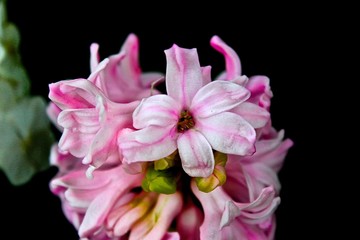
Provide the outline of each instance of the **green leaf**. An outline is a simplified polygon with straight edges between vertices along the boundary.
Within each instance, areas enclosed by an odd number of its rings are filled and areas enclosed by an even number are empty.
[[[46,103],[41,97],[28,97],[23,99],[9,111],[1,115],[0,120],[0,167],[5,173],[12,184],[19,185],[24,183],[31,179],[34,174],[39,171],[44,170],[49,166],[49,157],[51,145],[54,141],[54,137],[50,129],[50,123],[47,117],[45,110]]]

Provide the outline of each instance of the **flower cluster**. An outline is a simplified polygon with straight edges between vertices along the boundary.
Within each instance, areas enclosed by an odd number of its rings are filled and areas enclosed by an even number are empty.
[[[165,51],[167,65],[165,75],[155,72],[143,73],[139,65],[139,43],[136,35],[130,33],[119,53],[100,61],[97,44],[91,45],[91,75],[86,79],[66,80],[50,84],[48,114],[62,133],[59,143],[52,148],[51,163],[60,169],[50,184],[51,190],[61,198],[64,213],[68,219],[78,230],[80,238],[89,239],[273,239],[275,229],[275,211],[280,202],[279,194],[280,186],[277,174],[292,143],[290,139],[284,139],[284,130],[277,131],[271,126],[270,111],[271,90],[267,76],[247,77],[241,73],[241,65],[237,53],[216,35],[210,41],[212,47],[224,56],[227,68],[216,78],[212,79],[210,66],[201,67],[196,49],[187,49],[174,45]],[[155,89],[156,84],[165,80],[166,95]]]

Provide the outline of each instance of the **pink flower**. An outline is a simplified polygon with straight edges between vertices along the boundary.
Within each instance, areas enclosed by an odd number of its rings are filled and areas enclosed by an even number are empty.
[[[167,156],[178,149],[184,171],[189,175],[195,177],[207,177],[214,171],[214,163],[213,150],[228,154],[249,155],[254,153],[255,129],[240,115],[229,111],[240,105],[250,97],[249,91],[237,84],[227,81],[218,80],[210,83],[209,68],[201,68],[199,62],[196,49],[183,49],[175,45],[170,49],[165,51],[167,60],[166,84],[168,95],[155,95],[143,100],[133,113],[133,124],[137,131],[127,131],[120,135],[119,142],[120,150],[124,157],[124,161],[129,163],[145,161],[153,161]]]
[[[138,103],[139,102],[133,102],[125,104],[115,103],[106,98],[100,89],[95,86],[92,82],[85,79],[77,79],[73,80],[61,81],[56,83],[50,84],[50,92],[49,97],[61,110],[57,120],[58,125],[64,129],[59,142],[59,148],[63,151],[67,151],[77,158],[83,158],[83,164],[92,164],[92,168],[97,168],[110,158],[114,158],[119,159],[116,140],[118,132],[123,129],[132,125],[132,120],[131,115]]]
[[[141,73],[138,64],[138,41],[135,35],[130,35],[119,53],[99,63],[97,44],[91,46],[91,67],[92,73],[88,79],[77,79],[51,84],[49,97],[56,105],[49,105],[48,112],[50,117],[57,120],[58,128],[63,131],[59,145],[52,148],[51,163],[59,168],[59,172],[50,183],[51,191],[60,197],[65,215],[78,231],[80,238],[98,240],[149,239],[174,240],[181,239],[197,240],[206,239],[273,239],[276,225],[274,212],[280,203],[280,183],[277,176],[292,141],[284,138],[284,130],[278,132],[271,126],[270,111],[271,91],[268,78],[261,76],[249,78],[242,75],[240,60],[236,53],[217,36],[212,37],[211,45],[225,56],[226,69],[215,81],[211,81],[210,66],[201,68],[196,49],[185,49],[174,45],[165,52],[167,61],[166,82],[167,95],[161,94],[152,95],[150,86],[161,75],[152,74],[148,77]]]

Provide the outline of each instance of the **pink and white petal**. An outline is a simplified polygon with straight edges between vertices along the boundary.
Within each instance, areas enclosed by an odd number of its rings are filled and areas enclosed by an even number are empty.
[[[69,129],[76,134],[76,132],[86,133],[88,134],[92,134],[96,133],[99,129],[100,128],[99,119],[99,114],[94,107],[89,109],[72,109],[64,110],[59,114],[58,119],[58,123],[61,127],[65,129]]]
[[[265,109],[253,103],[249,102],[243,102],[243,103],[237,106],[233,109],[230,111],[237,114],[241,116],[255,128],[260,128],[264,127],[269,120],[270,118],[270,113]]]
[[[97,168],[104,164],[111,155],[116,155],[114,159],[118,159],[118,164],[122,163],[118,155],[117,138],[118,126],[107,125],[101,128],[99,132],[95,136],[91,145],[87,147],[89,147],[89,151],[86,156],[83,160],[83,164],[91,164],[92,167]]]
[[[257,196],[259,195],[262,188],[266,187],[271,186],[275,189],[276,193],[280,192],[281,185],[277,175],[277,172],[272,169],[268,166],[262,163],[254,162],[256,163],[250,164],[243,164],[245,170],[248,174],[252,180],[252,185],[254,189],[253,192],[254,195]]]
[[[222,230],[221,221],[222,215],[225,207],[225,203],[231,200],[229,196],[223,191],[222,187],[215,188],[214,190],[209,193],[202,192],[197,188],[196,183],[192,180],[191,186],[192,191],[200,202],[202,206],[204,214],[204,219],[202,224],[200,228],[200,239],[221,239],[221,228]]]
[[[140,239],[145,240],[162,239],[167,233],[168,229],[175,218],[178,215],[182,208],[183,202],[182,196],[179,192],[175,192],[177,193],[167,195],[165,194],[160,194],[157,202],[152,211],[143,219],[133,226],[130,233],[129,240],[133,240]]]
[[[61,151],[67,151],[71,153],[74,157],[81,158],[85,157],[89,150],[89,146],[91,145],[94,135],[95,134],[91,134],[78,132],[75,134],[69,129],[64,129],[64,131],[59,141],[59,147]]]
[[[167,94],[181,104],[182,108],[187,109],[190,105],[192,99],[198,90],[202,87],[203,81],[203,77],[196,49],[187,49],[181,48],[174,44],[171,48],[165,51],[167,61],[166,76],[166,86]]]
[[[91,82],[85,79],[77,79],[73,80],[68,80],[60,81],[55,83],[49,84],[50,91],[49,94],[49,98],[59,107],[63,110],[66,109],[74,109],[93,108],[96,104],[98,98],[104,98],[104,96],[100,89]]]
[[[179,136],[177,141],[178,149],[183,169],[189,176],[194,177],[207,177],[213,173],[214,167],[214,162],[215,162],[211,146],[203,135],[199,132],[195,130],[190,129],[185,132]]]
[[[138,107],[135,110],[133,114],[133,125],[135,128],[140,129],[153,125],[160,126],[167,126],[171,125],[175,126],[180,116],[181,106],[172,98],[167,95],[161,94],[159,95],[155,95],[148,98],[142,100]]]
[[[123,79],[129,81],[134,81],[136,86],[140,87],[142,84],[140,80],[141,69],[139,65],[139,40],[137,36],[135,34],[131,33],[132,34],[129,34],[121,48],[121,52],[125,52],[126,56],[119,67]]]
[[[254,76],[250,78],[248,83],[246,87],[251,93],[251,98],[250,96],[249,101],[266,109],[269,110],[271,101],[271,99],[273,96],[273,94],[270,87],[270,81],[268,77],[259,75],[260,76]]]
[[[90,68],[91,72],[94,72],[97,66],[99,65],[100,59],[98,51],[99,49],[99,45],[96,43],[92,43],[90,46]]]
[[[240,116],[234,113],[224,112],[213,116],[208,118],[196,119],[196,127],[205,137],[210,144],[212,148],[220,152],[228,154],[234,154],[243,156],[246,155],[252,155],[255,151],[255,146],[256,134],[254,128],[246,121]]]
[[[217,114],[223,112],[230,110],[243,102],[249,98],[250,92],[245,88],[241,86],[231,82],[227,81],[222,81],[218,80],[210,83],[203,87],[197,92],[192,101],[190,109],[191,113],[198,118],[204,118],[212,116]]]
[[[118,140],[118,144],[120,153],[123,157],[123,161],[129,164],[134,162],[153,161],[168,156],[176,150],[176,140],[177,134],[176,130],[174,126],[163,127],[155,126],[150,126],[143,129],[136,131],[130,129],[126,129],[122,131],[119,135]]]
[[[221,226],[223,227],[229,225],[235,218],[239,217],[244,223],[251,224],[258,224],[264,221],[270,217],[280,203],[280,198],[275,196],[275,191],[272,187],[268,187],[263,189],[258,197],[253,201],[249,203],[240,203],[232,201],[226,201],[225,208],[223,214],[221,218]]]
[[[289,149],[289,148],[293,146],[293,142],[289,139],[283,140],[284,136],[284,132],[282,129],[277,135],[273,136],[275,138],[265,139],[261,139],[257,141],[255,145],[257,150],[256,152],[252,157],[243,159],[242,162],[247,163],[256,162],[260,162],[268,166],[273,169],[277,172],[281,169],[284,159]]]
[[[100,229],[104,223],[105,220],[114,205],[119,198],[131,189],[135,187],[140,186],[143,175],[139,174],[135,175],[126,174],[121,166],[116,168],[117,173],[114,172],[113,180],[111,182],[107,187],[103,189],[103,192],[96,197],[91,203],[86,213],[83,221],[79,229],[79,237],[86,237],[90,236]],[[110,178],[112,176],[108,173],[107,173]],[[106,171],[103,172],[106,174]]]
[[[210,41],[211,46],[219,52],[224,55],[226,63],[226,78],[220,80],[231,80],[240,75],[241,75],[241,64],[240,59],[234,50],[230,47],[221,39],[217,36],[213,36]]]

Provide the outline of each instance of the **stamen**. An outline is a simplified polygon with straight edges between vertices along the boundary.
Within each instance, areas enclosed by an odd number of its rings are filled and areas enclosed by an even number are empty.
[[[192,116],[188,110],[183,110],[180,115],[180,116],[179,120],[177,124],[177,128],[178,132],[184,132],[189,129],[195,126],[195,122]]]

